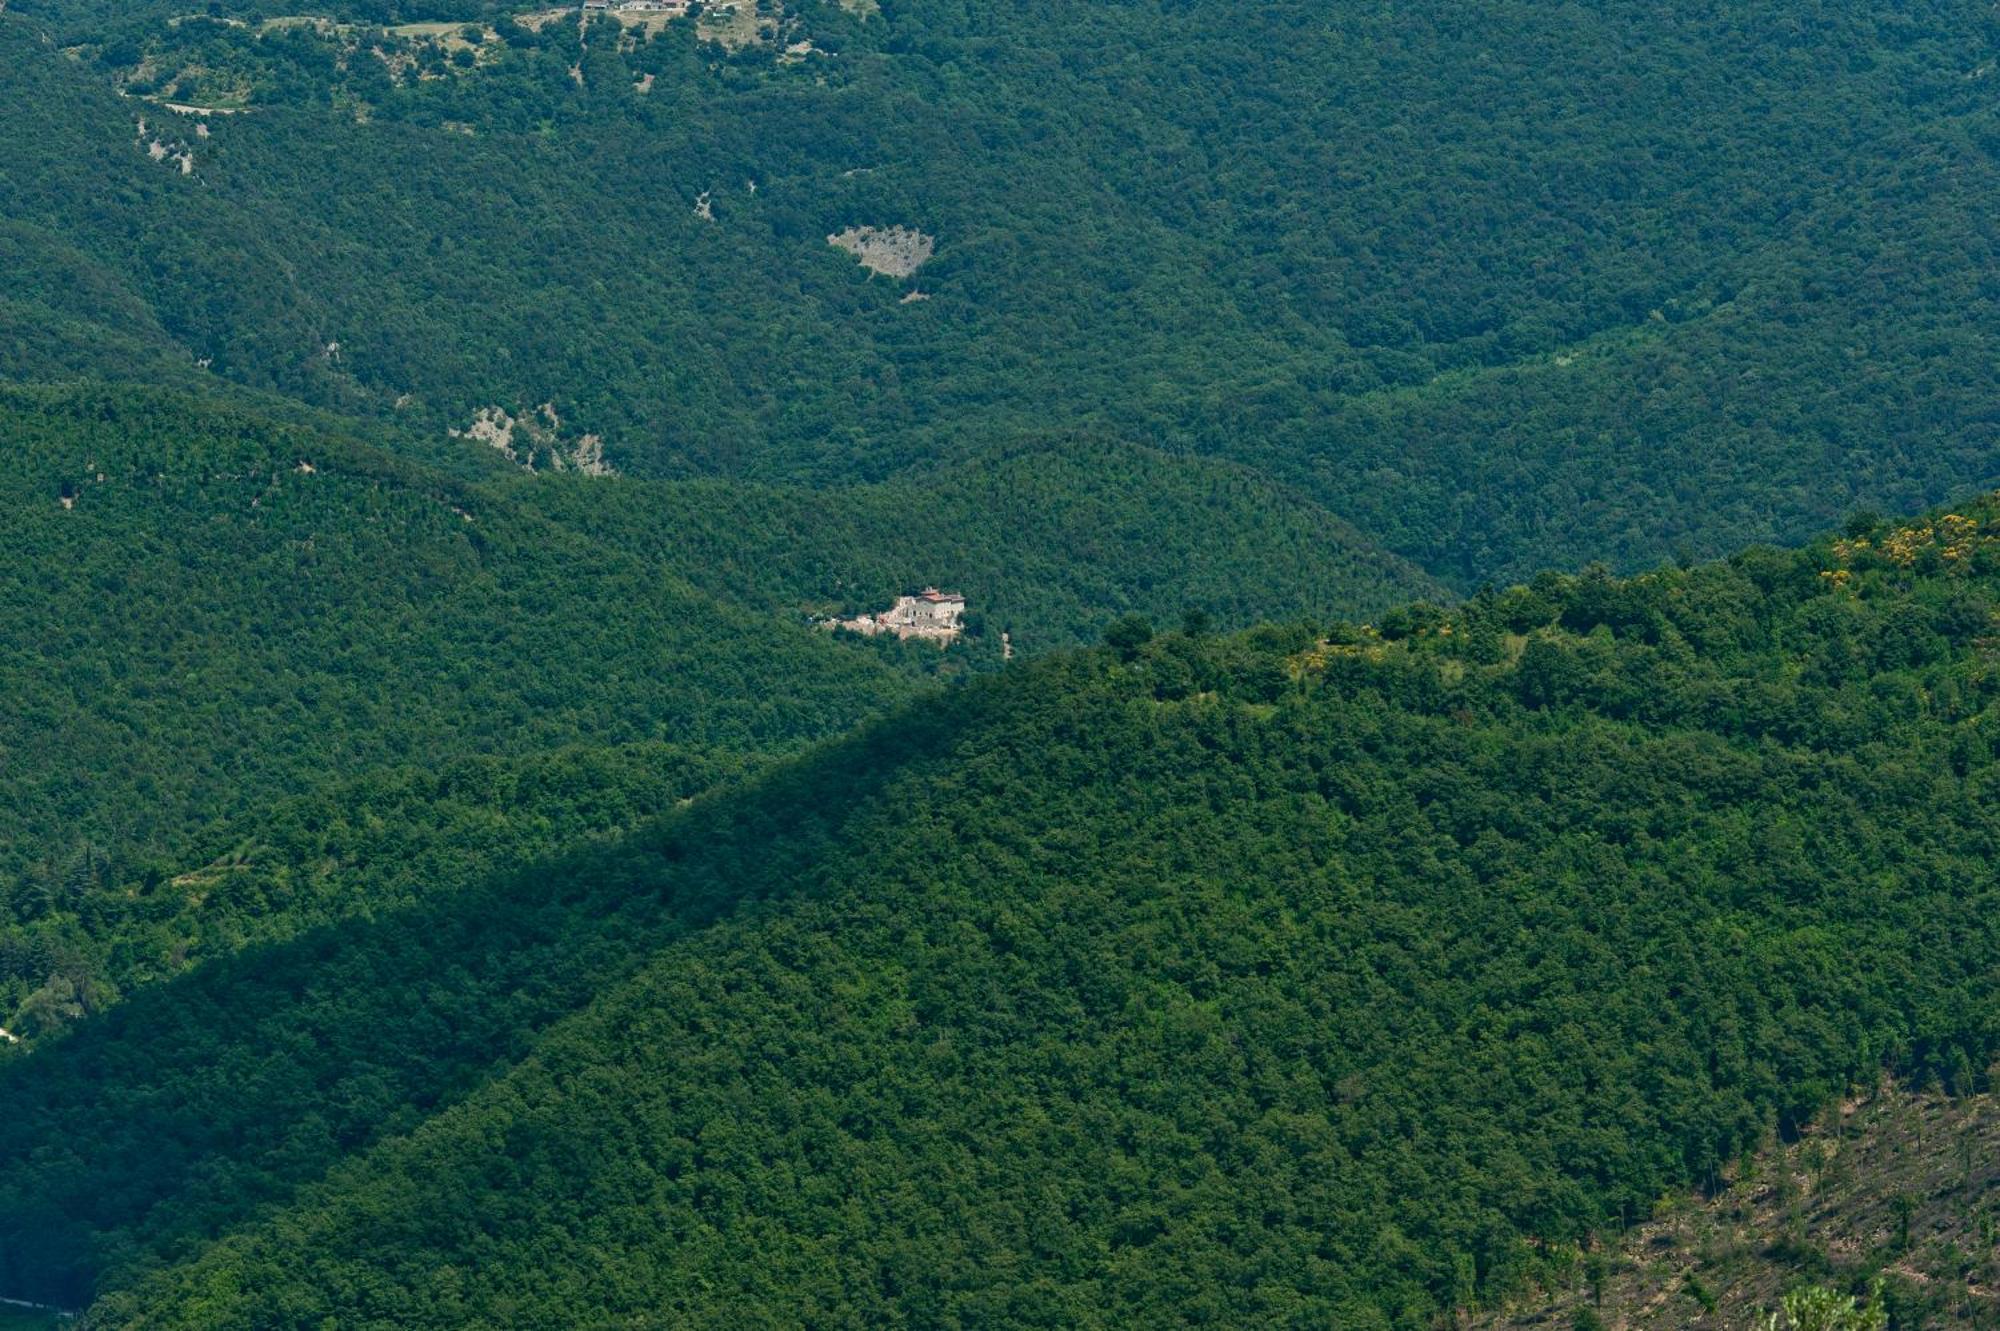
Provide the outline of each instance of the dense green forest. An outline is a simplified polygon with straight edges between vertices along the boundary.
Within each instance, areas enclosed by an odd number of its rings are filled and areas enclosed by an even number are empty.
[[[0,1071],[0,1257],[9,1286],[131,1326],[784,1325],[1321,1325],[1411,1327],[1514,1288],[1675,1187],[1713,1185],[1736,1158],[1886,1069],[1914,1084],[1973,1090],[2000,1049],[1992,866],[2000,826],[1992,730],[2000,711],[2000,499],[1901,524],[1857,517],[1841,537],[1619,580],[1600,569],[1379,617],[1218,634],[1120,621],[1096,650],[1053,654],[927,700],[823,749],[699,796],[651,828],[435,893],[386,891],[373,917],[334,921],[154,986]]]
[[[900,689],[891,664],[702,595],[648,560],[485,500],[483,494],[361,445],[169,395],[85,393],[0,399],[11,455],[1,483],[10,531],[34,557],[6,564],[5,715],[7,853],[15,863],[41,852],[66,857],[88,841],[179,850],[184,830],[315,778],[482,751],[526,752],[574,743],[668,742],[753,747],[810,739],[852,724]]]
[[[1326,1325],[1416,1331],[1554,1283],[1674,1189],[1713,1192],[1753,1152],[1882,1073],[1953,1094],[1987,1088],[2000,1041],[1995,911],[2000,542],[1995,370],[2000,24],[1966,3],[1238,3],[1233,0],[709,0],[683,12],[592,13],[469,0],[0,0],[0,528],[0,1290],[119,1327]],[[826,630],[930,584],[967,596],[965,634],[947,647]]]
[[[711,481],[606,487],[581,478],[517,483],[509,493],[516,501],[602,539],[661,549],[679,574],[711,595],[793,608],[816,598],[828,609],[866,608],[907,589],[910,569],[973,594],[988,632],[1005,631],[1024,652],[1095,640],[1109,621],[1129,611],[1171,622],[1197,608],[1218,623],[1241,627],[1278,614],[1369,615],[1419,596],[1451,600],[1444,586],[1387,553],[1298,493],[1233,464],[1173,459],[1149,449],[1072,435],[1026,439],[968,460],[879,484],[809,489]]]
[[[18,263],[0,349],[13,377],[204,375],[269,389],[440,439],[490,406],[521,416],[546,401],[626,474],[721,476],[817,485],[888,479],[1062,428],[1258,467],[1462,591],[1600,557],[1623,570],[1821,529],[1858,503],[1909,512],[1996,477],[1991,360],[1995,114],[1985,77],[1999,53],[1988,14],[1963,4],[1791,6],[1348,5],[1224,3],[769,5],[764,36],[726,43],[722,19],[519,23],[487,4],[334,5],[313,25],[249,4],[212,10],[33,0],[0,15],[0,65],[32,129],[0,144],[0,207]],[[910,226],[935,238],[935,255],[910,277],[875,276],[824,238],[851,226]]]
[[[0,723],[0,1023],[29,1035],[247,938],[386,899],[314,864],[346,860],[334,818],[305,819],[329,843],[288,841],[301,801],[323,800],[459,857],[447,873],[425,858],[396,870],[397,882],[456,882],[465,870],[660,811],[627,789],[668,783],[669,760],[717,772],[839,732],[931,682],[997,666],[1003,633],[1022,652],[1090,640],[1106,617],[1131,609],[1165,619],[1191,608],[1239,624],[1284,605],[1327,615],[1352,606],[1384,607],[1434,585],[1379,553],[1309,502],[1229,465],[1178,466],[1143,450],[1063,440],[899,484],[808,493],[723,483],[522,476],[501,464],[464,478],[263,408],[161,390],[100,389],[0,391],[0,510],[26,557],[0,565],[0,686],[12,702]],[[416,798],[376,808],[381,788],[482,755],[562,764],[616,814],[550,810],[540,797],[491,800],[481,813],[508,829],[494,846]],[[971,597],[977,633],[953,647],[841,640],[811,629],[808,614],[878,608],[919,580],[950,582]]]

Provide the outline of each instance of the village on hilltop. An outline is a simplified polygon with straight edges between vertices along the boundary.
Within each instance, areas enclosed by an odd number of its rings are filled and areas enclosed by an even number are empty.
[[[945,647],[962,637],[966,599],[962,594],[926,587],[919,594],[899,596],[891,608],[881,612],[842,619],[819,620],[819,626],[826,629],[845,629],[866,635],[890,634],[900,639],[923,639]]]

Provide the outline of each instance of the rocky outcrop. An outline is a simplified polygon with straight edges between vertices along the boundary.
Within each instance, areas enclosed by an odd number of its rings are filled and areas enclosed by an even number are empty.
[[[876,273],[899,278],[911,276],[933,256],[936,238],[914,229],[898,226],[883,228],[861,225],[827,236],[828,244],[854,254],[863,266]]]
[[[551,403],[544,403],[533,413],[516,418],[499,405],[478,409],[468,427],[448,431],[453,437],[473,439],[499,451],[526,471],[575,471],[594,476],[616,475],[616,470],[605,457],[600,435],[586,434],[572,440],[563,437],[561,420]]]

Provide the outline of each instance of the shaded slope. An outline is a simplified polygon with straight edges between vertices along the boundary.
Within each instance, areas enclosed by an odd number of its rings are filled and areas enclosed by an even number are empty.
[[[684,825],[638,874],[675,899],[690,890],[756,903],[664,947],[498,1078],[412,1133],[385,1141],[283,1210],[103,1304],[119,1324],[392,1326],[769,1323],[1426,1325],[1437,1312],[1517,1286],[1553,1251],[1696,1181],[1885,1067],[1970,1089],[2000,1043],[1990,864],[1996,849],[1992,626],[2000,512],[1991,506],[1870,539],[1620,582],[1590,575],[1397,622],[1398,642],[1275,631],[1057,658],[967,691],[942,713],[909,716],[910,744],[827,770],[794,769],[779,801]],[[23,1086],[60,1072],[61,1045],[22,1068]]]
[[[0,976],[9,1032],[32,1047],[139,988],[252,945],[267,945],[332,921],[372,917],[467,890],[509,866],[633,830],[691,797],[739,776],[753,760],[740,753],[643,743],[506,756],[459,756],[427,768],[382,767],[352,779],[318,781],[304,794],[279,797],[202,830],[180,872],[165,870],[162,855],[134,870],[107,852],[79,855],[54,874],[32,867],[12,894],[12,917],[0,932]]]
[[[362,835],[347,838],[377,852],[334,875],[346,898],[322,903],[328,924],[138,991],[128,1001],[25,1057],[0,1058],[1,1153],[14,1161],[0,1187],[0,1276],[10,1297],[32,1293],[57,1304],[82,1304],[101,1280],[117,1283],[242,1223],[378,1138],[407,1131],[523,1055],[546,1024],[581,1007],[677,935],[707,927],[772,887],[768,877],[742,872],[749,860],[783,860],[792,870],[902,763],[937,746],[945,729],[917,721],[832,746],[803,768],[776,771],[740,794],[718,794],[619,844],[575,848],[546,860],[485,875],[470,847],[445,845],[428,857],[437,873],[410,885],[410,865]],[[504,838],[521,854],[533,851],[535,813],[562,821],[561,795],[601,802],[608,782],[522,801]],[[694,792],[705,775],[698,764],[678,763],[655,779],[655,790]],[[460,764],[457,782],[503,779],[505,764]],[[516,765],[518,778],[560,779],[566,761]],[[382,817],[372,813],[406,843],[414,832]],[[104,1134],[69,1131],[86,1119]]]

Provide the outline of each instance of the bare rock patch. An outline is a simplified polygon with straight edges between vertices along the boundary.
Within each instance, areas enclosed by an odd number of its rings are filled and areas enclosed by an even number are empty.
[[[860,226],[829,235],[826,242],[854,254],[863,266],[877,273],[898,278],[909,277],[933,256],[936,238],[915,229],[901,226],[883,228]]]
[[[573,440],[563,438],[561,420],[552,403],[544,403],[535,411],[517,418],[498,405],[478,409],[468,427],[448,430],[451,437],[471,439],[491,447],[527,471],[573,471],[592,476],[615,476],[616,468],[605,458],[601,436],[589,433]]]

